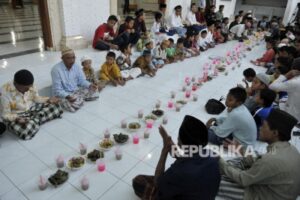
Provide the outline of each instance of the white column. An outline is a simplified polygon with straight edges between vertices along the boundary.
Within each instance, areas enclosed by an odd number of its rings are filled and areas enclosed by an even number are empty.
[[[81,34],[80,13],[82,8],[81,5],[82,1],[80,0],[61,0],[60,3],[61,23],[62,31],[61,48],[66,47],[66,46],[70,48],[75,49],[87,48],[88,44],[87,42]]]

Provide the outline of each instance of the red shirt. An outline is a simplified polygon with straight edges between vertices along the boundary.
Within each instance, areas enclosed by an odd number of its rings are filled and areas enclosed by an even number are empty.
[[[262,58],[257,59],[258,62],[263,62],[267,63],[272,62],[274,57],[275,57],[275,52],[273,48],[270,49],[265,52],[265,53]]]
[[[115,32],[114,32],[113,28],[107,27],[109,26],[105,23],[104,23],[101,25],[96,29],[93,41],[93,46],[95,49],[96,44],[99,40],[99,39],[103,40],[107,40],[104,38],[105,34],[105,33],[109,33],[109,36],[113,37],[115,36]]]

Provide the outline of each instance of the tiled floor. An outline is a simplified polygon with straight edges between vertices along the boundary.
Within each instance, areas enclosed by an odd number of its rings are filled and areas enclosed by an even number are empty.
[[[228,77],[222,74],[212,81],[205,84],[196,92],[199,96],[199,102],[190,102],[178,113],[173,110],[169,110],[166,105],[169,99],[170,91],[177,91],[177,99],[182,99],[184,94],[180,91],[185,76],[200,76],[203,64],[208,61],[208,55],[225,55],[226,51],[231,49],[237,43],[231,42],[208,51],[197,57],[175,64],[171,64],[160,70],[157,76],[153,78],[144,77],[129,82],[123,87],[108,87],[101,93],[98,101],[88,103],[76,113],[64,113],[63,119],[52,121],[44,125],[36,136],[31,141],[21,141],[11,134],[5,134],[0,140],[0,200],[21,200],[26,199],[35,200],[59,200],[63,199],[82,200],[92,199],[97,200],[104,200],[125,199],[132,200],[137,199],[133,192],[131,185],[132,178],[139,174],[153,174],[159,157],[162,143],[157,128],[160,123],[159,119],[152,131],[149,140],[141,139],[139,145],[134,145],[131,141],[119,147],[123,152],[123,159],[119,161],[115,160],[113,149],[105,153],[106,171],[102,173],[98,172],[95,165],[89,162],[79,171],[69,171],[70,175],[68,182],[57,188],[50,186],[44,191],[39,191],[37,184],[40,175],[47,177],[56,171],[55,158],[61,154],[67,159],[78,154],[79,142],[87,144],[90,151],[97,147],[105,129],[109,129],[112,133],[127,132],[119,128],[121,120],[136,121],[137,110],[143,109],[146,115],[152,110],[157,100],[162,101],[162,107],[169,119],[166,129],[176,142],[178,129],[185,114],[193,115],[205,121],[210,117],[204,110],[204,104],[210,97],[218,98],[226,93],[232,87],[241,82],[243,69],[250,66],[249,60],[255,58],[263,53],[264,46],[255,47],[242,62],[242,67],[234,70],[229,69]],[[51,84],[50,69],[60,59],[59,53],[49,52],[44,52],[3,60],[0,64],[0,85],[12,78],[15,71],[22,68],[30,69],[34,73],[38,88],[43,88]],[[104,53],[100,53],[90,49],[76,51],[77,59],[88,53],[93,59],[93,65],[97,70],[104,59]],[[84,175],[90,180],[90,190],[82,191],[80,187],[80,180]],[[168,158],[167,167],[173,162],[173,158]],[[142,136],[144,127],[138,134]],[[264,69],[255,68],[260,72]]]
[[[24,55],[30,53],[43,51],[43,42],[41,28],[40,19],[38,11],[37,5],[25,4],[23,9],[13,9],[7,4],[1,4],[0,7],[0,59],[8,58],[13,57],[20,55]]]

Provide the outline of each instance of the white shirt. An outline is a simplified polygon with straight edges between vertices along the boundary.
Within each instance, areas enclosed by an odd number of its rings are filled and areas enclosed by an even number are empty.
[[[288,93],[288,99],[286,103],[286,106],[285,111],[292,115],[299,121],[300,121],[300,76],[295,77],[289,80],[287,80],[285,76],[281,75],[269,86],[270,89],[278,91],[284,91]]]
[[[177,16],[174,12],[171,17],[170,22],[171,27],[184,27],[183,25],[181,16]]]
[[[192,25],[199,24],[196,19],[196,17],[195,13],[194,13],[191,11],[189,11],[186,17],[186,21],[190,24],[188,25]]]
[[[206,40],[209,44],[210,43],[214,42],[213,35],[211,31],[207,30],[207,35]]]
[[[161,25],[162,24],[155,21],[153,24],[152,29],[151,27],[151,32],[154,34],[159,32]]]
[[[230,29],[231,34],[232,33],[233,33],[238,37],[242,37],[243,34],[245,30],[245,24],[238,24],[234,26]]]

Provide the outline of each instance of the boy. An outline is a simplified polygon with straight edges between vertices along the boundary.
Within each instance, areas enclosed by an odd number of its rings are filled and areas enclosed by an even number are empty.
[[[208,48],[214,48],[215,46],[215,42],[213,36],[214,30],[215,28],[215,24],[214,26],[215,21],[211,21],[207,23],[207,35],[206,40]]]
[[[175,60],[178,60],[183,61],[186,57],[186,53],[184,45],[184,39],[182,38],[178,38],[175,50]]]
[[[120,49],[121,53],[116,60],[116,62],[118,65],[119,66],[122,77],[125,81],[133,79],[138,77],[141,73],[141,72],[140,68],[132,68],[131,63],[131,58],[130,60],[131,52],[131,44],[125,44],[127,45],[120,46]]]
[[[227,116],[223,116],[216,118],[212,118],[207,122],[207,126],[209,133],[209,142],[217,145],[221,145],[224,139],[231,137],[239,142],[244,146],[253,145],[256,139],[256,125],[254,120],[252,116],[245,106],[243,105],[247,97],[246,91],[242,88],[237,87],[231,89],[228,94],[225,103],[227,107],[227,111],[223,111],[227,114]]]
[[[154,45],[152,40],[146,40],[145,42],[145,46],[144,50],[147,50],[151,52],[152,59],[151,68],[155,71],[163,66],[164,63],[162,61],[158,60],[157,61],[154,57]]]
[[[245,105],[249,110],[252,114],[257,106],[257,105],[254,99],[255,96],[258,91],[264,89],[268,88],[268,87],[271,82],[270,76],[267,75],[263,73],[260,73],[256,75],[256,76],[253,80],[251,87],[247,90],[248,96],[245,102]]]
[[[223,43],[225,42],[225,38],[223,36],[221,32],[222,29],[221,26],[217,26],[213,33],[213,37],[215,42],[218,44]]]
[[[246,87],[247,90],[249,87],[249,83],[252,83],[256,75],[256,73],[253,68],[247,68],[247,69],[243,71],[244,78],[243,81],[245,83]]]
[[[264,57],[259,58],[254,61],[252,59],[251,63],[258,66],[265,66],[267,63],[272,62],[275,56],[274,45],[275,47],[275,41],[271,40],[273,39],[267,38],[266,41],[266,46],[267,50],[263,56]]]
[[[185,40],[184,41],[184,46],[186,49],[187,53],[188,53],[192,56],[196,56],[200,55],[199,51],[194,46],[193,48],[194,38],[194,33],[190,32],[188,32]]]
[[[87,56],[83,56],[81,59],[81,63],[83,67],[83,71],[87,81],[88,81],[93,84],[97,85],[99,93],[104,87],[106,86],[104,85],[103,84],[98,82],[96,78],[94,70],[91,65],[92,63],[92,62],[91,58]]]
[[[121,24],[118,31],[118,36],[116,40],[118,40],[118,44],[119,42],[120,46],[129,43],[132,45],[135,45],[139,39],[140,37],[140,35],[139,34],[135,32],[134,25],[134,18],[130,16],[127,16],[125,19],[125,23]]]
[[[101,67],[99,74],[100,81],[104,83],[102,84],[108,84],[110,83],[114,85],[115,86],[119,85],[123,86],[125,85],[125,81],[122,78],[119,67],[118,66],[115,62],[115,60],[116,56],[114,52],[108,52],[106,56],[106,61]]]
[[[135,12],[135,16],[136,16],[134,24],[134,28],[136,33],[140,35],[140,38],[137,43],[136,46],[137,51],[139,52],[143,51],[144,46],[145,44],[145,40],[149,39],[149,33],[148,35],[147,29],[145,24],[144,15],[144,11],[143,9],[139,9],[139,10]]]
[[[113,28],[118,21],[117,17],[114,15],[110,15],[107,21],[107,23],[104,23],[101,25],[96,29],[93,41],[93,47],[94,49],[103,50],[117,49],[119,48],[117,44],[116,46],[114,43],[115,33]]]
[[[154,57],[153,61],[155,59],[157,63],[161,64],[161,67],[163,67],[163,65],[169,63],[168,58],[167,60],[167,55],[166,50],[169,45],[169,40],[163,40],[161,44],[157,46],[154,50]]]
[[[174,40],[171,38],[169,38],[168,41],[169,41],[169,45],[167,49],[166,47],[167,58],[170,62],[170,63],[178,61],[175,59],[175,52],[176,50],[174,46]]]
[[[258,106],[259,106],[256,110],[253,116],[255,120],[257,127],[258,132],[257,133],[258,139],[259,137],[259,129],[261,126],[263,122],[263,121],[267,119],[270,113],[273,108],[273,103],[276,97],[276,93],[273,91],[269,89],[262,89],[264,90],[260,90],[255,97],[255,101]]]
[[[297,121],[294,117],[283,111],[277,109],[273,109],[268,118],[264,121],[262,126],[260,129],[260,140],[267,143],[268,145],[266,149],[267,153],[255,159],[250,157],[243,157],[242,163],[247,166],[247,170],[243,170],[236,168],[225,161],[221,157],[220,164],[221,173],[225,175],[233,181],[244,188],[245,188],[243,199],[248,200],[260,199],[261,200],[271,200],[296,199],[299,193],[300,183],[300,173],[299,169],[300,163],[300,155],[296,148],[289,143],[291,136],[291,132],[293,128],[297,123]],[[235,148],[239,148],[240,144],[232,144]]]
[[[152,59],[151,52],[148,50],[144,50],[143,53],[143,55],[137,58],[138,59],[134,62],[133,67],[137,67],[141,69],[143,75],[147,74],[148,75],[151,77],[155,76],[156,72],[152,69]]]
[[[200,47],[200,51],[206,51],[208,48],[208,43],[206,39],[207,35],[207,30],[203,30],[200,32],[200,36],[198,40],[198,46]]]
[[[97,82],[94,70],[91,65],[92,63],[92,62],[91,58],[87,56],[83,56],[81,59],[81,63],[83,67],[84,68],[82,68],[86,78],[86,80],[90,82],[91,83],[96,84]]]

